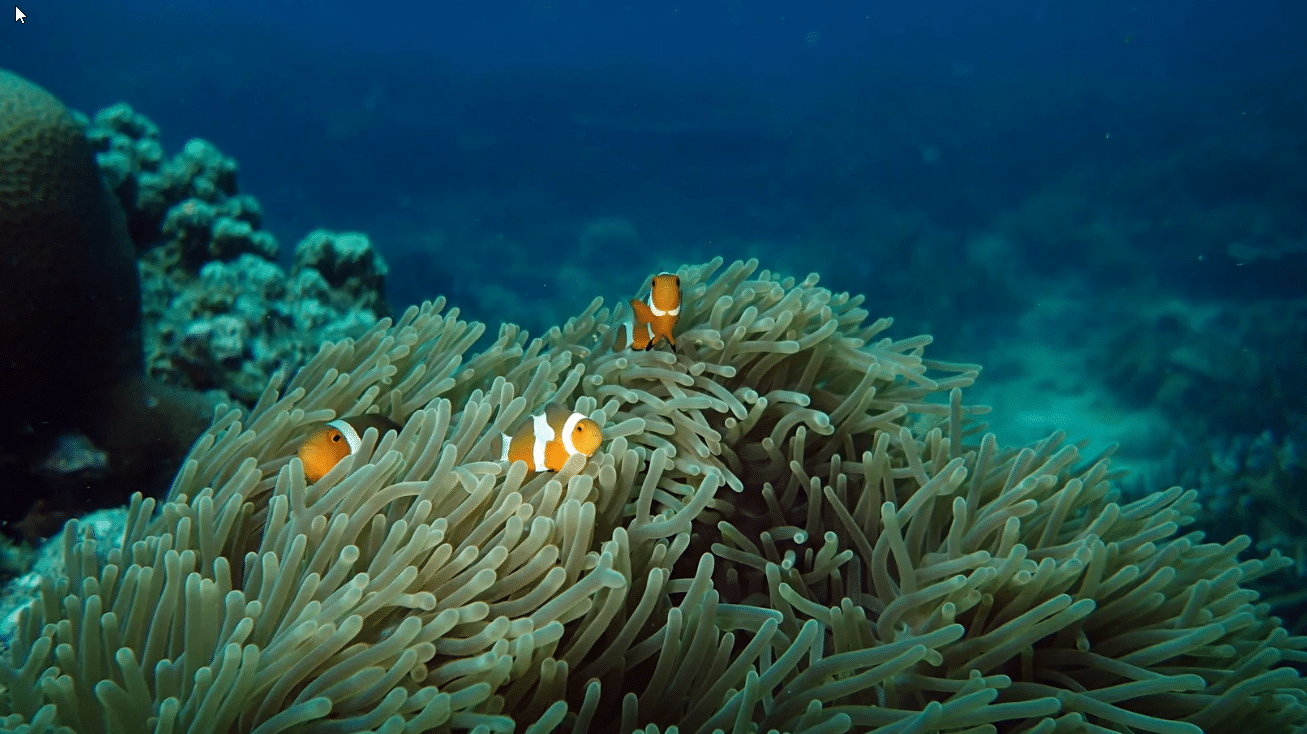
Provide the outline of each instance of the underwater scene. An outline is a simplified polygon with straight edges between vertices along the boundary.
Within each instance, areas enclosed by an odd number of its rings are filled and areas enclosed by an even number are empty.
[[[20,0],[0,39],[0,734],[800,733],[957,734],[1307,734],[1307,36],[1307,4],[1286,0],[1063,3],[704,0],[691,4],[582,0],[220,3]]]

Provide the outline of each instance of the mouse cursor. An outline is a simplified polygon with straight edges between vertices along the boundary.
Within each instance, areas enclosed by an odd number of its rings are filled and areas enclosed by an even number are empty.
[[[15,21],[25,24],[25,19],[26,15],[15,5]]]

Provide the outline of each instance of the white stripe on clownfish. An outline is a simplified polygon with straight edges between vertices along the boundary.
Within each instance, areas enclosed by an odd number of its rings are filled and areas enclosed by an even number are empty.
[[[356,452],[362,443],[362,438],[356,429],[343,419],[337,419],[327,423],[328,427],[334,428],[340,432],[344,438],[348,446],[350,455]]]
[[[681,304],[680,278],[673,273],[663,272],[655,276],[651,285],[647,303],[653,315],[658,317],[679,316]],[[669,302],[666,308],[660,308],[657,303],[659,299]]]
[[[555,439],[555,431],[549,424],[547,412],[534,416],[532,420],[533,424],[534,443],[533,450],[533,465],[536,471],[541,471],[547,466],[545,452],[549,443]],[[505,455],[507,457],[507,447]]]
[[[576,429],[581,420],[586,420],[585,416],[577,412],[573,412],[568,418],[561,432],[563,444],[569,455],[574,455],[580,452],[574,441]]]
[[[651,291],[646,301],[653,315],[658,317],[673,316],[679,316],[680,310],[679,301],[677,306],[673,308],[665,310],[659,308],[654,301],[654,293]]]

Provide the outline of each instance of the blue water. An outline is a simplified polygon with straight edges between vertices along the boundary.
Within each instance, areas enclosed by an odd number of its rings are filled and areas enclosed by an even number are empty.
[[[1198,414],[1213,433],[1294,435],[1307,412],[1289,381],[1307,358],[1303,326],[1287,316],[1307,293],[1307,43],[1307,4],[1299,2],[974,2],[897,3],[706,0],[691,3],[587,1],[365,4],[340,2],[184,3],[24,0],[25,21],[0,31],[0,61],[87,112],[124,100],[159,124],[170,154],[191,137],[207,138],[241,163],[240,188],[258,198],[285,254],[312,228],[366,231],[393,266],[387,293],[396,308],[444,293],[475,319],[519,321],[538,331],[597,296],[623,300],[650,271],[713,257],[760,257],[765,267],[800,274],[816,270],[833,289],[867,293],[872,314],[897,316],[900,336],[928,330],[939,338],[935,354],[988,363],[993,401],[1015,404],[1008,428],[1018,439],[1060,426],[1104,441],[1122,439],[1153,459],[1174,448],[1156,436]]]

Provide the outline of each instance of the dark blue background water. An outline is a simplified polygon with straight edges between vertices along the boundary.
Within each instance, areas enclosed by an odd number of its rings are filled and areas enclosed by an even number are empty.
[[[1179,290],[1268,288],[1291,293],[1303,282],[1230,255],[1226,246],[1265,213],[1271,250],[1304,237],[1303,121],[1307,6],[1299,2],[943,2],[920,3],[707,1],[681,4],[583,1],[365,4],[339,2],[181,3],[27,0],[28,21],[0,33],[0,60],[86,112],[125,100],[160,124],[170,152],[192,137],[205,137],[242,163],[241,189],[258,197],[285,251],[313,227],[367,231],[395,266],[389,293],[397,306],[446,292],[481,318],[530,320],[535,298],[562,300],[570,311],[607,287],[603,273],[638,273],[714,255],[760,255],[767,266],[799,272],[817,269],[837,288],[892,295],[890,312],[945,331],[959,300],[913,301],[933,266],[939,288],[964,295],[973,309],[1000,311],[1020,300],[1001,271],[1037,278],[1068,273],[1104,289],[1158,279]],[[626,236],[586,238],[586,227],[603,218],[621,218]],[[594,278],[594,288],[573,293],[577,275]],[[1230,215],[1210,222],[1200,212],[1232,208]],[[482,297],[488,287],[507,290],[499,300]]]

